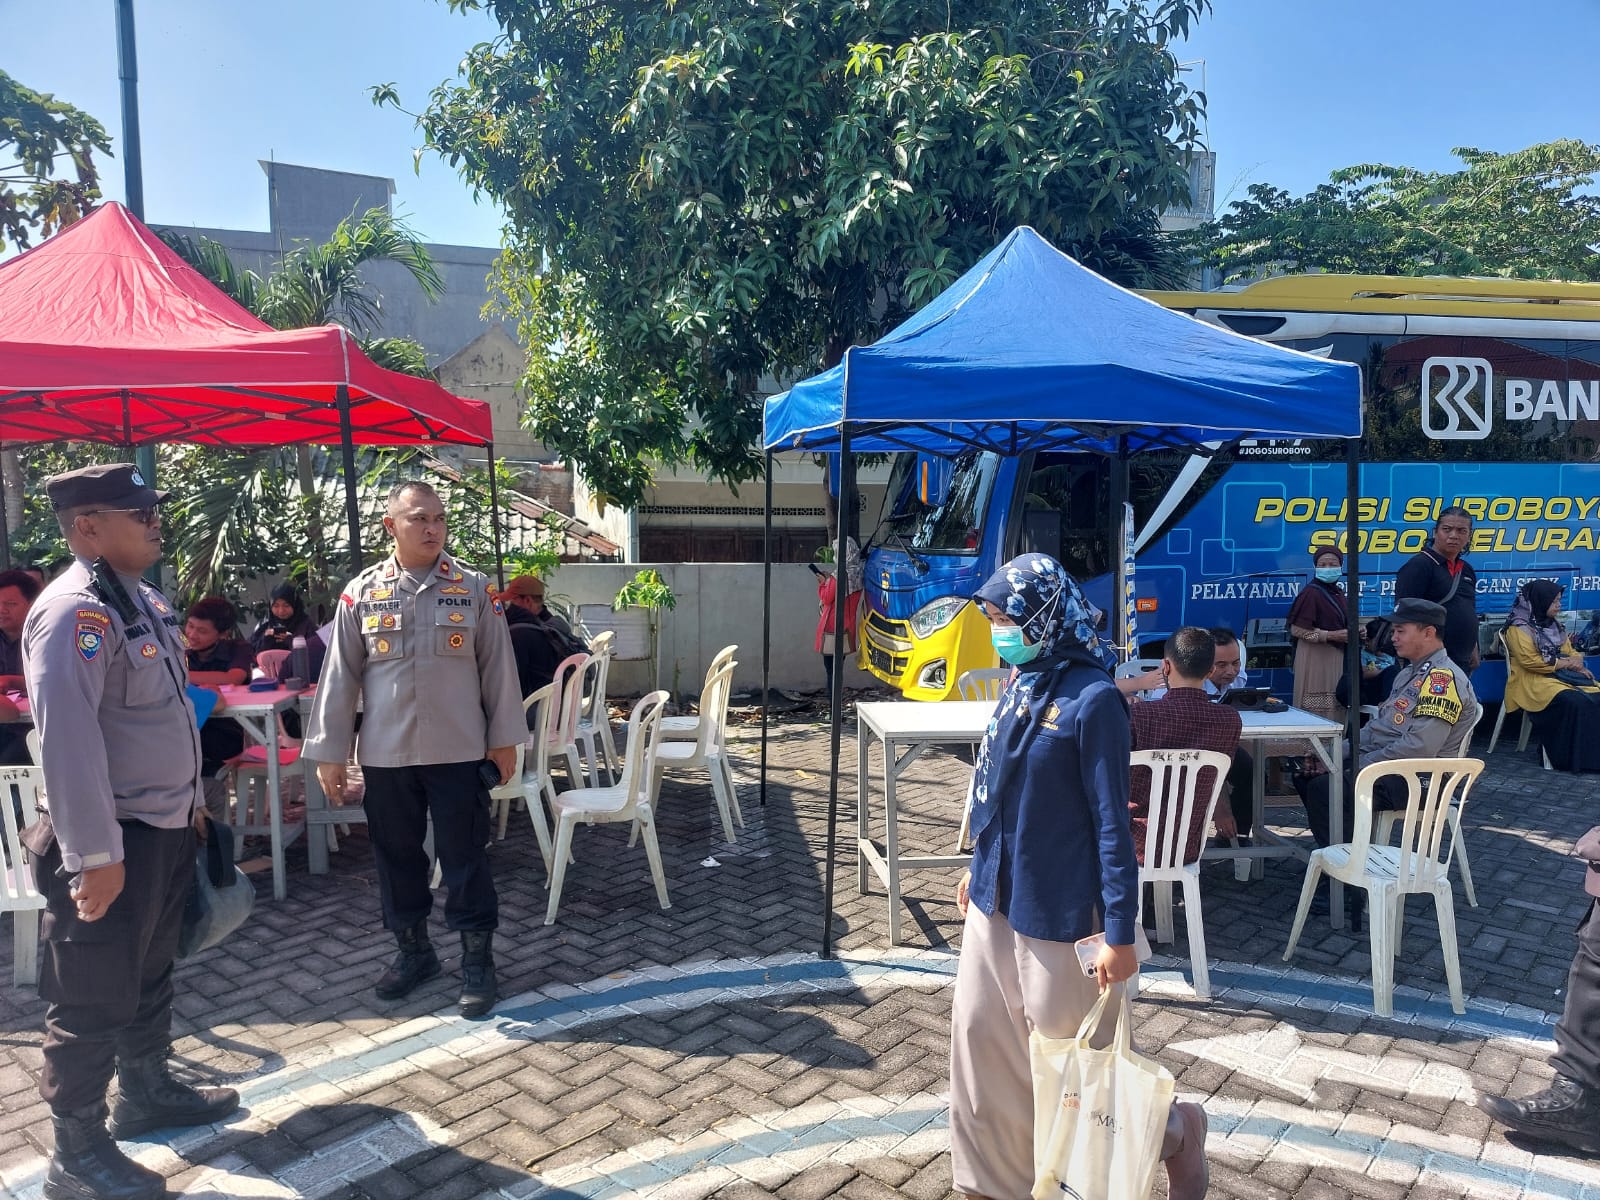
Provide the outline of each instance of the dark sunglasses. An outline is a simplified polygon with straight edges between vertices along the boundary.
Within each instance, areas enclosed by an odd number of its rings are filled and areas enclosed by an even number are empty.
[[[117,508],[96,510],[84,515],[96,515],[106,513],[124,513],[131,514],[136,521],[147,527],[155,525],[160,519],[159,509],[154,506],[139,508]]]

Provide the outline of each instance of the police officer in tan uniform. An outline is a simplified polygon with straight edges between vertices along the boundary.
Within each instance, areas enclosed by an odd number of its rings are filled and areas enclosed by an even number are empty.
[[[1447,613],[1438,603],[1417,598],[1401,598],[1390,615],[1396,654],[1411,664],[1396,677],[1389,696],[1361,731],[1358,758],[1353,760],[1346,747],[1347,776],[1343,799],[1345,832],[1348,836],[1354,820],[1354,773],[1376,762],[1406,758],[1450,757],[1463,753],[1462,732],[1474,722],[1480,707],[1466,670],[1450,659],[1441,638]],[[1330,844],[1329,777],[1320,774],[1303,785],[1308,824],[1319,847]],[[1374,810],[1403,809],[1407,802],[1407,785],[1396,776],[1379,779],[1373,791]]]
[[[148,487],[130,464],[104,464],[53,476],[46,491],[77,560],[40,594],[23,628],[22,650],[33,715],[41,740],[48,813],[28,833],[36,881],[47,901],[40,992],[48,1002],[40,1093],[52,1111],[56,1144],[44,1187],[46,1197],[142,1198],[165,1194],[163,1177],[130,1161],[112,1141],[162,1127],[211,1123],[238,1108],[238,1093],[227,1089],[193,1089],[168,1074],[174,956],[195,866],[196,828],[203,828],[199,739],[194,712],[186,695],[184,653],[173,610],[158,590],[138,577],[161,557],[159,505],[167,496]],[[114,1068],[120,1085],[108,1132],[106,1092]]]
[[[396,935],[400,953],[376,985],[379,999],[398,999],[441,971],[426,923],[433,904],[424,839],[431,813],[438,859],[447,890],[446,923],[461,934],[463,983],[459,1004],[463,1016],[484,1016],[497,998],[491,935],[497,924],[497,898],[485,847],[490,839],[490,796],[481,769],[486,759],[508,780],[526,732],[508,626],[484,576],[463,567],[444,551],[446,520],[442,502],[431,486],[416,480],[393,488],[383,525],[396,544],[393,555],[350,581],[341,595],[302,755],[318,763],[318,778],[330,798],[344,793],[358,698],[365,702],[357,753],[365,782],[364,806],[375,853],[384,923]]]

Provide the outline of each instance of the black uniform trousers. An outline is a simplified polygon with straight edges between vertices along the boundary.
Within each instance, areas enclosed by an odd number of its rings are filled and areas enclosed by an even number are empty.
[[[1561,1074],[1575,1080],[1592,1089],[1600,1089],[1600,899],[1596,899],[1578,932],[1578,948],[1569,973],[1568,991],[1563,1014],[1553,1031],[1558,1052],[1551,1058],[1551,1065]]]
[[[1232,763],[1226,778],[1230,788],[1229,801],[1239,836],[1248,837],[1252,833],[1254,814],[1253,780],[1254,761],[1249,752],[1241,748],[1235,750]]]
[[[429,883],[431,864],[424,848],[428,816],[432,816],[434,845],[447,895],[445,911],[448,928],[461,931],[493,931],[498,925],[498,902],[486,848],[491,836],[490,799],[478,776],[480,759],[468,762],[400,767],[363,766],[369,836],[374,848],[385,928],[396,931],[412,927],[427,920],[434,902]]]
[[[56,843],[33,862],[35,882],[46,899],[39,991],[48,1002],[40,1095],[57,1115],[67,1114],[104,1101],[117,1059],[135,1059],[166,1051],[170,1042],[174,958],[195,868],[195,836],[192,828],[161,829],[136,821],[122,821],[125,887],[103,917],[90,923],[79,919],[70,893],[71,877],[57,872],[63,863]]]

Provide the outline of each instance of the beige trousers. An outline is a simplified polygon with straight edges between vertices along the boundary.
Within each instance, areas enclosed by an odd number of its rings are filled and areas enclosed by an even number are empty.
[[[966,915],[952,1010],[950,1113],[953,1183],[958,1192],[1000,1200],[1028,1200],[1033,1186],[1033,1104],[1028,1034],[1034,1029],[1051,1038],[1073,1037],[1098,997],[1097,983],[1085,975],[1072,944],[1039,940],[1016,934],[1002,914],[987,918],[972,904]]]

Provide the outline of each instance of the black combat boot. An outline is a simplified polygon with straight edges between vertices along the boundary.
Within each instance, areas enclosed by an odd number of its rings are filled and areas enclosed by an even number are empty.
[[[49,1200],[153,1200],[166,1194],[163,1176],[130,1160],[114,1142],[106,1126],[107,1107],[101,1103],[63,1115],[53,1115],[55,1146],[43,1187],[43,1195]]]
[[[486,1015],[497,998],[497,981],[492,952],[492,931],[462,931],[461,936],[463,950],[462,965],[463,984],[458,1003],[459,1012],[463,1017],[474,1018]]]
[[[159,1128],[205,1125],[219,1120],[239,1109],[239,1094],[228,1088],[196,1088],[172,1078],[165,1051],[141,1058],[118,1061],[118,1097],[112,1110],[110,1132],[115,1138],[126,1139]]]
[[[1592,1088],[1565,1076],[1557,1075],[1551,1085],[1542,1092],[1518,1101],[1482,1095],[1477,1096],[1476,1105],[1497,1121],[1530,1139],[1559,1143],[1589,1153],[1600,1153],[1600,1089]]]
[[[420,922],[412,927],[396,931],[399,953],[377,982],[376,995],[380,1000],[393,1000],[404,997],[422,983],[439,975],[441,970],[437,955],[428,938],[426,922]]]

